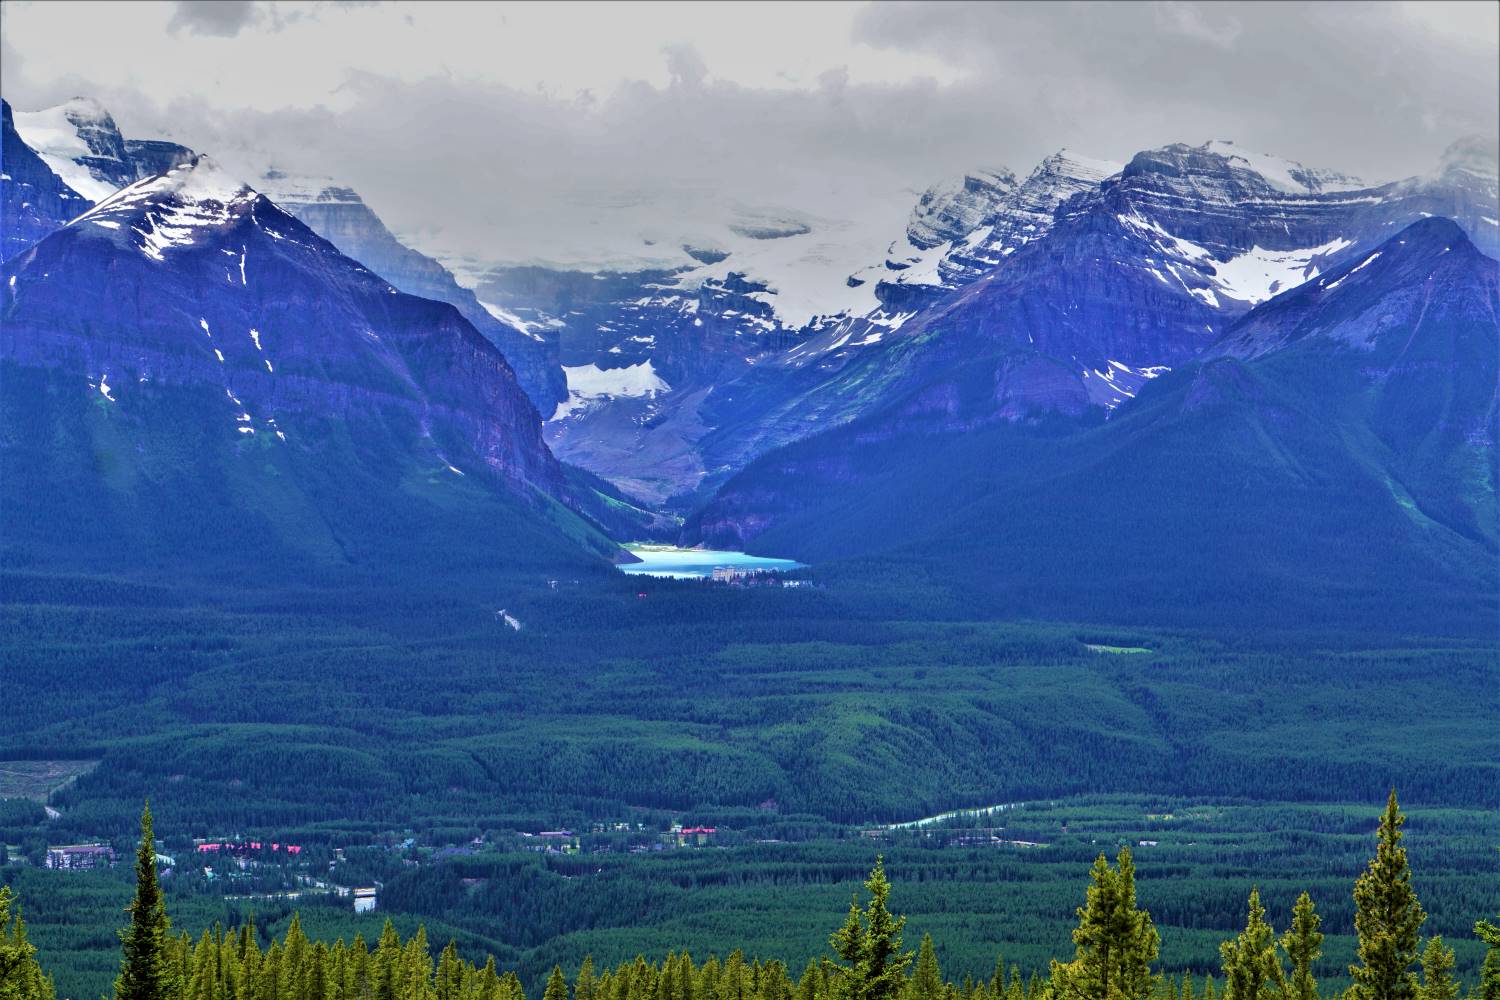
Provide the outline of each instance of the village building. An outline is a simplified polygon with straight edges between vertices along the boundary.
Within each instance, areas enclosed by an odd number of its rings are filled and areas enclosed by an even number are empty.
[[[674,829],[678,846],[701,846],[707,844],[718,831],[716,827],[699,827],[678,827]]]
[[[54,846],[48,848],[45,864],[47,868],[61,870],[87,870],[112,866],[116,859],[115,851],[109,845],[100,843]]]

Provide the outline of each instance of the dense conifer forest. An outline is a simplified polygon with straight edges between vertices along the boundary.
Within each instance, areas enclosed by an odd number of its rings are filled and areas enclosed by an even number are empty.
[[[1475,977],[1467,986],[1454,977],[1455,954],[1441,935],[1423,933],[1427,915],[1415,891],[1404,842],[1404,819],[1393,790],[1377,826],[1375,851],[1352,886],[1357,957],[1346,967],[1350,983],[1341,990],[1320,985],[1317,970],[1325,939],[1322,918],[1310,893],[1300,892],[1280,934],[1255,887],[1245,903],[1243,931],[1220,943],[1218,967],[1201,976],[1162,974],[1161,935],[1138,895],[1137,868],[1130,848],[1095,858],[1071,936],[1074,952],[1026,975],[999,955],[990,977],[945,978],[931,934],[913,951],[905,939],[906,917],[893,912],[893,887],[879,857],[842,923],[828,936],[826,952],[798,971],[777,958],[748,957],[742,948],[696,962],[685,948],[651,961],[640,955],[609,967],[585,957],[570,979],[554,964],[540,991],[541,1000],[1048,1000],[1452,1000],[1500,998],[1500,928],[1481,917],[1471,930],[1486,952]],[[514,969],[500,970],[494,957],[463,956],[453,940],[436,955],[424,926],[403,940],[388,919],[373,944],[357,933],[350,942],[309,936],[295,913],[282,937],[263,942],[253,918],[238,927],[204,929],[198,937],[173,932],[157,873],[157,845],[149,806],[143,814],[134,868],[135,886],[121,940],[113,1000],[525,1000],[528,991]],[[0,889],[0,999],[56,1000],[55,980],[30,940],[10,889]]]

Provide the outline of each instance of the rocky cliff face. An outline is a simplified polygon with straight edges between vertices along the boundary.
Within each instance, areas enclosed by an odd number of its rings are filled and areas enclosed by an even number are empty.
[[[164,140],[146,140],[126,139],[124,145],[134,172],[134,180],[140,180],[164,172],[191,160],[194,155],[193,151],[182,145]]]
[[[24,379],[43,378],[112,411],[143,436],[175,407],[193,415],[194,426],[180,428],[211,443],[162,474],[218,493],[199,479],[253,441],[273,462],[280,453],[309,455],[340,442],[351,450],[350,478],[365,469],[399,491],[404,476],[473,486],[541,510],[567,493],[562,470],[541,439],[539,416],[520,389],[504,357],[451,306],[402,293],[259,194],[229,177],[203,156],[161,175],[132,184],[6,264],[0,358]],[[319,499],[318,503],[372,503],[368,496]],[[580,535],[603,552],[607,545],[580,525]],[[337,482],[344,469],[320,469]]]
[[[998,176],[1009,180],[980,186],[972,176],[943,199],[929,191],[919,203],[908,226],[905,245],[896,244],[882,267],[855,276],[877,282],[877,295],[886,312],[893,315],[909,314],[985,275],[1022,246],[1043,237],[1051,229],[1057,207],[1074,195],[1096,188],[1102,181],[1120,171],[1122,164],[1079,156],[1064,150],[1046,158],[1024,181],[1018,183],[1009,171],[985,172],[978,177]],[[942,206],[941,216],[949,222],[939,229],[928,220],[935,206]]]
[[[69,187],[21,138],[15,129],[11,106],[0,99],[0,260],[6,259],[30,246],[88,208],[92,203]]]
[[[484,336],[504,354],[525,392],[539,411],[548,414],[566,397],[566,386],[558,361],[556,340],[545,326],[534,326],[487,310],[469,289],[461,287],[450,272],[438,262],[402,244],[353,190],[321,179],[300,178],[274,170],[261,182],[267,196],[348,255],[358,260],[406,293],[451,304]]]
[[[946,181],[933,186],[923,193],[914,209],[905,234],[914,248],[929,249],[943,243],[963,239],[1005,209],[1018,186],[1017,178],[1007,167],[982,169],[968,174],[956,181]]]

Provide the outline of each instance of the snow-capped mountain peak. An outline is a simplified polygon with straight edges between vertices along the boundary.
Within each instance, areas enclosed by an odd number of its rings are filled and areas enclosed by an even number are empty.
[[[95,99],[77,97],[60,105],[34,112],[13,112],[14,126],[21,137],[70,188],[92,201],[101,201],[135,177],[125,143],[111,115]]]
[[[999,208],[1017,187],[1018,182],[1013,172],[1003,166],[974,170],[960,178],[946,180],[933,185],[925,191],[914,208],[907,229],[907,237],[915,248],[922,250],[930,249],[942,243],[961,239],[980,226]]]
[[[165,250],[196,244],[201,230],[220,227],[233,222],[260,197],[253,189],[221,168],[212,158],[201,154],[164,173],[131,184],[105,198],[98,205],[70,223],[70,227],[93,227],[106,230],[132,242],[144,255],[162,261]]]
[[[1228,140],[1214,140],[1197,147],[1202,151],[1222,158],[1236,168],[1254,174],[1275,190],[1289,194],[1315,194],[1359,190],[1368,186],[1362,179],[1331,170],[1306,167],[1299,163],[1274,155],[1247,150]]]
[[[351,188],[338,184],[332,177],[295,174],[273,167],[265,172],[257,183],[257,190],[279,205],[330,204],[361,205],[363,201],[359,194]]]
[[[1468,173],[1482,179],[1494,180],[1500,172],[1500,141],[1494,136],[1469,135],[1456,140],[1443,152],[1438,169],[1438,175],[1454,172]]]

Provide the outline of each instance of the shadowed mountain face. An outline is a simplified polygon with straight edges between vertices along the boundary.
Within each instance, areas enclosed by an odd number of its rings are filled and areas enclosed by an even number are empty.
[[[909,423],[901,406],[767,455],[734,479],[688,526],[688,538],[818,561],[854,556],[914,566],[939,565],[982,603],[1018,613],[1104,615],[1176,605],[1185,617],[1223,614],[1310,622],[1336,604],[1353,616],[1418,622],[1426,613],[1472,625],[1495,610],[1496,560],[1497,269],[1451,221],[1431,218],[1245,315],[1199,360],[1160,378],[1111,420],[1091,427],[1065,421],[996,425],[957,435]]]
[[[532,403],[545,418],[567,397],[566,381],[559,363],[555,332],[542,325],[531,325],[516,317],[502,318],[483,306],[471,290],[462,287],[440,263],[402,244],[353,190],[320,181],[291,177],[274,171],[267,176],[267,196],[341,250],[405,292],[453,305],[482,335],[502,351]]]
[[[201,157],[126,188],[6,264],[0,358],[6,367],[6,457],[7,556],[13,563],[68,554],[96,559],[219,566],[248,556],[252,566],[373,564],[395,552],[426,567],[511,559],[509,565],[584,562],[613,548],[559,502],[567,492],[563,472],[540,438],[539,419],[500,353],[450,306],[401,293],[261,196]],[[46,496],[68,496],[61,509]]]

